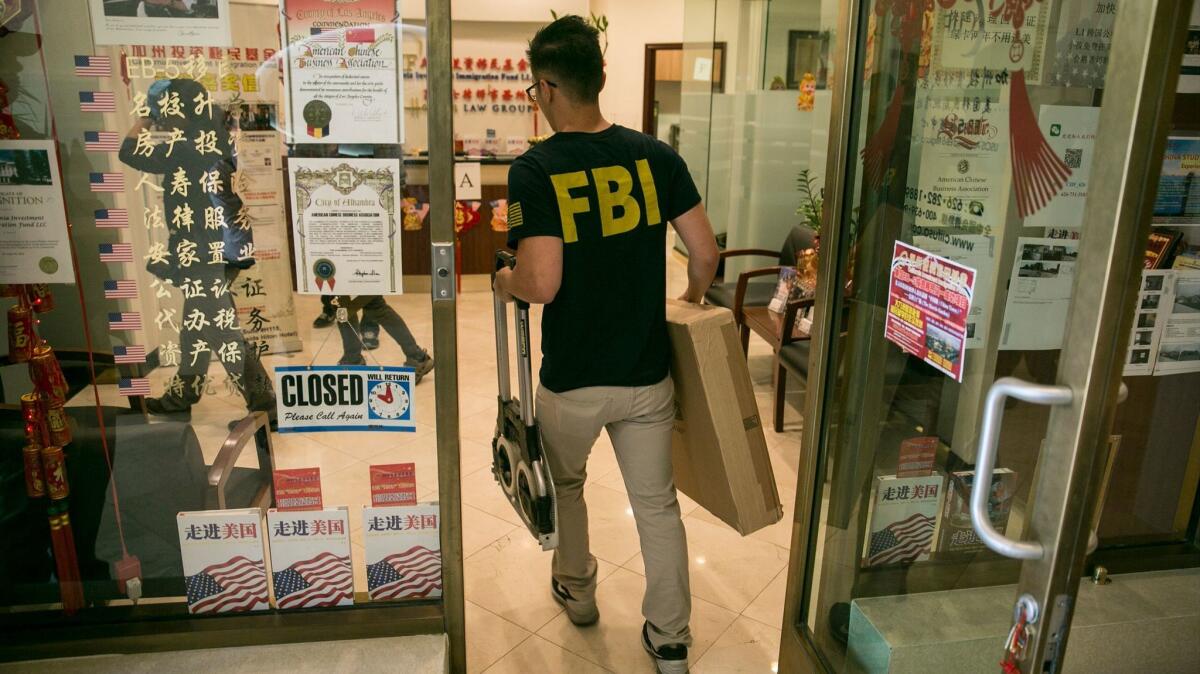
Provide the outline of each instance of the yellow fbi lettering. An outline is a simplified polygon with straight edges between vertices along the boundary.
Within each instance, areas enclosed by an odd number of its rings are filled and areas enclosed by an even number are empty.
[[[550,175],[560,214],[564,243],[579,241],[575,216],[591,211],[589,199],[584,195],[576,196],[571,192],[594,184],[603,237],[626,233],[636,228],[642,218],[644,206],[647,225],[652,226],[662,223],[655,185],[647,159],[640,159],[635,162],[638,182],[641,188],[644,203],[640,203],[633,195],[634,178],[626,167],[616,165],[592,169],[590,180],[587,172],[579,171]]]

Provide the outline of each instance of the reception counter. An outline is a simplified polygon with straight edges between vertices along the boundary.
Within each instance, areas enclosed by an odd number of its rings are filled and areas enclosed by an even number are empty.
[[[493,268],[494,250],[506,246],[507,230],[501,228],[506,220],[507,175],[512,158],[488,158],[481,160],[481,199],[462,201],[466,222],[464,231],[459,236],[461,255],[461,274],[490,274]],[[427,277],[430,273],[430,252],[431,238],[427,212],[420,218],[420,229],[402,229],[401,242],[403,273],[406,277]],[[429,203],[428,175],[427,160],[406,157],[404,161],[404,179],[403,198],[416,199],[417,210]],[[414,218],[406,212],[406,226],[411,226]],[[468,224],[478,218],[474,225]]]

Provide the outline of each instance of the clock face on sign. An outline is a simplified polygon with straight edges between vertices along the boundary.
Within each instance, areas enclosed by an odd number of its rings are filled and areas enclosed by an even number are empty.
[[[408,391],[400,382],[392,381],[376,381],[369,383],[368,403],[371,417],[382,419],[397,419],[406,415],[410,407],[410,397]]]

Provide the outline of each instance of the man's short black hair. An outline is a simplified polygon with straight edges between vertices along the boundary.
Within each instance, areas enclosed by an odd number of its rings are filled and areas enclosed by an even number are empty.
[[[532,70],[542,76],[552,80],[573,99],[586,103],[596,103],[603,84],[603,58],[599,42],[599,31],[577,15],[566,15],[540,29],[530,42],[527,53]]]

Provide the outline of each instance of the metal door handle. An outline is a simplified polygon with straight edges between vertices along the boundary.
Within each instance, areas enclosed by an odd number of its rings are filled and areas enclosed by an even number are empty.
[[[1044,405],[1069,405],[1074,396],[1068,387],[1037,385],[1012,377],[1005,377],[995,381],[990,388],[986,398],[971,497],[971,517],[974,528],[979,537],[988,548],[1004,556],[1016,559],[1032,560],[1042,558],[1044,551],[1042,544],[1035,541],[1014,541],[1004,536],[993,527],[988,508],[998,443],[1006,398],[1011,397],[1030,403]]]

